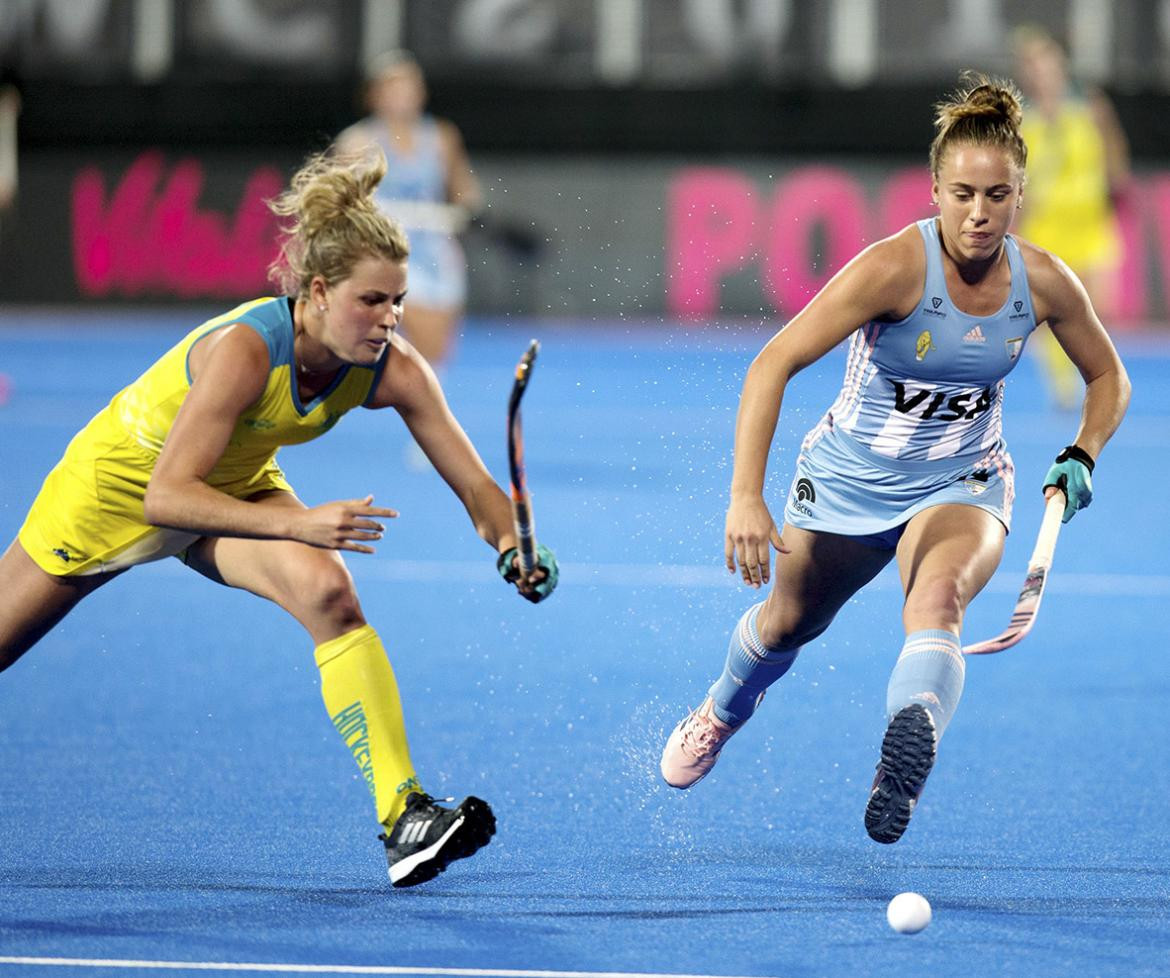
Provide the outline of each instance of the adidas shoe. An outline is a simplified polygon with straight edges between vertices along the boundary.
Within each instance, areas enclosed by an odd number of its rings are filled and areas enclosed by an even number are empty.
[[[430,795],[413,791],[407,797],[406,808],[389,833],[379,836],[385,846],[390,881],[394,887],[413,886],[430,880],[445,870],[452,861],[470,856],[487,843],[496,830],[495,818],[488,804],[479,798],[467,797],[454,809],[442,808]]]
[[[905,831],[936,757],[937,738],[934,722],[929,712],[920,704],[911,704],[898,712],[889,723],[881,748],[881,757],[865,813],[865,825],[868,835],[877,842],[887,844],[897,842]]]
[[[679,723],[669,737],[663,751],[660,763],[661,774],[668,785],[681,789],[689,788],[706,776],[713,767],[728,739],[745,725],[731,726],[715,717],[713,700],[709,695],[702,704]]]

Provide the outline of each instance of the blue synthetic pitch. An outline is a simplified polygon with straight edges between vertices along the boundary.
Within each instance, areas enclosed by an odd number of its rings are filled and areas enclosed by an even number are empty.
[[[866,837],[861,819],[882,732],[886,678],[901,645],[896,578],[883,573],[799,659],[706,781],[687,794],[664,787],[655,771],[663,738],[718,671],[733,622],[755,597],[722,570],[722,531],[737,394],[746,365],[772,328],[471,322],[445,381],[453,407],[498,479],[506,480],[505,409],[514,363],[534,334],[543,348],[525,404],[525,437],[538,533],[561,556],[562,586],[547,604],[529,606],[496,578],[492,556],[435,474],[405,467],[406,432],[394,413],[354,413],[323,440],[281,454],[286,470],[306,502],[374,495],[402,512],[374,557],[350,559],[368,619],[382,632],[401,684],[416,765],[432,794],[487,797],[500,820],[493,845],[426,886],[391,891],[367,793],[320,703],[310,641],[278,608],[202,580],[173,560],[135,570],[92,597],[0,680],[0,975],[198,973],[158,962],[372,969],[460,969],[738,975],[1170,975],[1170,679],[1165,475],[1170,438],[1170,344],[1148,339],[1121,343],[1136,386],[1130,416],[1096,469],[1096,503],[1064,529],[1036,631],[1014,650],[969,662],[966,691],[910,830],[897,846],[880,847]],[[0,414],[0,536],[12,538],[42,478],[76,428],[197,318],[170,313],[92,316],[8,310],[0,330],[0,371],[10,383]],[[970,611],[964,638],[984,639],[1006,625],[1041,515],[1040,480],[1052,455],[1073,438],[1077,419],[1047,408],[1031,358],[1009,379],[1007,428],[1019,475],[1015,525],[1001,571]],[[771,462],[768,485],[778,515],[798,441],[834,395],[843,361],[835,353],[792,383]],[[926,895],[935,921],[918,936],[897,936],[885,924],[885,902],[904,889]]]

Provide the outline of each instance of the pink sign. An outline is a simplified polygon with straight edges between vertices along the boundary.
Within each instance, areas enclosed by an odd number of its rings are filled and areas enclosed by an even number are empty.
[[[139,155],[109,194],[100,170],[89,166],[76,176],[72,190],[73,252],[76,275],[82,294],[89,297],[136,296],[151,292],[186,298],[201,296],[236,296],[261,293],[267,289],[267,267],[275,255],[276,222],[262,201],[279,193],[284,183],[275,167],[259,167],[249,176],[234,215],[200,209],[199,200],[204,183],[204,166],[195,159],[183,159],[168,167],[161,152],[151,151]]]
[[[748,265],[756,255],[757,207],[753,183],[746,177],[729,169],[697,169],[685,170],[673,183],[668,193],[668,212],[666,270],[668,310],[698,314],[712,310],[718,306],[719,281],[724,275]]]
[[[686,168],[673,179],[667,193],[666,299],[668,312],[686,319],[719,316],[721,284],[733,275],[754,275],[759,283],[761,303],[783,317],[794,315],[839,268],[868,244],[932,213],[930,176],[925,166],[914,166],[891,173],[873,196],[859,176],[839,167],[816,165],[797,169],[764,188],[745,174],[732,168]],[[1170,177],[1158,176],[1139,184],[1119,214],[1126,256],[1118,276],[1118,307],[1113,318],[1122,323],[1151,318],[1144,267],[1144,221],[1151,221],[1164,281],[1170,274]]]
[[[761,270],[765,293],[777,309],[800,309],[845,262],[863,247],[865,239],[865,199],[857,182],[842,171],[828,167],[810,167],[799,171],[777,185],[769,211],[767,246],[761,253]]]

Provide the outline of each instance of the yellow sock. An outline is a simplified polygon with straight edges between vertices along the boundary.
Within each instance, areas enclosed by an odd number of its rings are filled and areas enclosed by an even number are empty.
[[[407,793],[421,789],[410,757],[398,687],[382,643],[374,629],[366,625],[319,645],[314,652],[321,675],[322,696],[334,725],[350,750],[374,798],[379,821],[389,829],[404,810]]]

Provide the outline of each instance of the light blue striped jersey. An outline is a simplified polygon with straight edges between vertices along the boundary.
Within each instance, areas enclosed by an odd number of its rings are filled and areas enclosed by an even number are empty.
[[[387,159],[387,172],[374,193],[375,199],[388,213],[393,213],[393,202],[398,200],[442,203],[447,201],[446,170],[438,123],[433,117],[423,115],[417,125],[411,150],[405,153],[395,145],[384,125],[373,124],[370,128]]]
[[[464,253],[456,237],[451,233],[413,224],[409,212],[399,213],[398,202],[444,204],[448,202],[447,167],[438,119],[424,114],[416,125],[412,147],[408,153],[401,150],[390,137],[386,126],[375,120],[370,121],[369,130],[386,156],[387,172],[376,189],[374,199],[383,212],[402,222],[410,243],[410,283],[406,318],[409,336],[410,308],[419,306],[443,309],[460,309],[466,300],[467,274]]]
[[[1010,292],[1004,305],[992,316],[972,316],[958,309],[947,294],[936,221],[932,218],[917,222],[926,250],[926,273],[923,297],[912,314],[897,323],[873,321],[858,329],[851,338],[842,390],[810,440],[827,425],[836,427],[872,452],[891,459],[921,461],[952,459],[957,463],[980,458],[1001,442],[1004,378],[1014,368],[1036,323],[1024,262],[1016,241],[1009,235],[1004,239],[1011,277]]]

